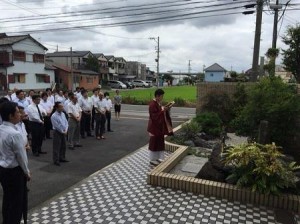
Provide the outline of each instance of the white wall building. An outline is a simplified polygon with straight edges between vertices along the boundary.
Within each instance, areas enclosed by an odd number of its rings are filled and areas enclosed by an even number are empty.
[[[45,69],[45,51],[48,49],[45,47],[29,35],[15,36],[8,36],[5,34],[0,34],[0,88],[5,89],[14,89],[14,88],[26,90],[33,89],[37,89],[39,90],[48,88],[52,86],[54,82],[54,70],[49,69]]]

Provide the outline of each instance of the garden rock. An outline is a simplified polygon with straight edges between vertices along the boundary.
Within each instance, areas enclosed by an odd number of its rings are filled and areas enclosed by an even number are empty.
[[[198,174],[197,173],[196,178],[204,179],[209,180],[221,182],[225,182],[226,176],[224,173],[217,169],[213,167],[211,162],[207,162],[202,168]]]
[[[214,142],[207,141],[199,137],[196,137],[194,141],[195,146],[206,148],[213,148],[214,146]]]
[[[185,140],[184,145],[188,146],[193,147],[195,146],[194,142],[190,140],[187,141],[186,142]]]

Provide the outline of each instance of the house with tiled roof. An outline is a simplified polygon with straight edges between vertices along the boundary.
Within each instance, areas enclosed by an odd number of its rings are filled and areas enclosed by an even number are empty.
[[[100,78],[102,80],[108,80],[109,78],[109,72],[108,61],[106,57],[105,57],[103,53],[94,53],[94,55],[98,60],[99,64],[99,68]]]
[[[219,82],[224,81],[224,79],[226,75],[227,70],[225,69],[217,63],[214,63],[214,64],[210,66],[205,69],[204,68],[205,80],[207,82]]]
[[[29,35],[25,35],[9,36],[4,33],[0,34],[0,90],[7,89],[13,89],[15,88],[24,90],[35,89],[39,90],[44,89],[51,87],[54,83],[54,72],[52,68],[45,66],[45,53],[48,49],[39,42]]]

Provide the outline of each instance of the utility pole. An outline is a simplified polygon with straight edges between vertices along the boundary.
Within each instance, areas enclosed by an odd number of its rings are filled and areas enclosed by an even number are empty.
[[[256,17],[256,26],[254,42],[253,60],[252,63],[252,73],[250,79],[250,81],[254,82],[257,81],[257,77],[259,72],[259,64],[258,66],[259,58],[260,43],[261,33],[262,17],[263,9],[263,5],[264,1],[262,0],[257,0]]]
[[[75,90],[74,89],[74,81],[73,66],[73,57],[72,46],[70,49],[71,56],[70,61],[71,59],[71,68],[70,66],[71,70],[71,91]]]
[[[279,4],[279,0],[276,0],[276,4],[274,8],[274,15],[273,30],[272,48],[274,48],[275,50],[276,46],[277,38],[277,34],[278,18]]]
[[[190,76],[191,70],[191,60],[189,60],[188,69],[188,73]]]
[[[155,60],[157,63],[157,74],[156,83],[158,88],[159,86],[159,67],[160,51],[160,42],[159,35],[157,38],[153,37],[148,38],[151,40],[154,40],[157,44],[156,53],[157,51],[157,58]]]

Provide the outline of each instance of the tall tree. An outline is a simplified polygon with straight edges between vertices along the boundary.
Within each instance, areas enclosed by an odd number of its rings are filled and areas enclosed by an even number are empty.
[[[93,70],[91,71],[99,72],[99,62],[97,58],[93,56],[89,55],[86,62],[86,66],[87,68]]]
[[[265,69],[267,70],[270,77],[274,77],[275,75],[276,64],[275,63],[276,57],[278,57],[279,53],[279,49],[275,48],[269,48],[265,55],[268,57],[269,61],[269,62],[266,66],[265,64]]]
[[[286,35],[282,38],[284,43],[289,47],[287,50],[283,50],[283,63],[285,67],[288,71],[291,71],[297,81],[297,83],[300,83],[300,24],[297,24],[295,27],[289,26],[286,32]]]

